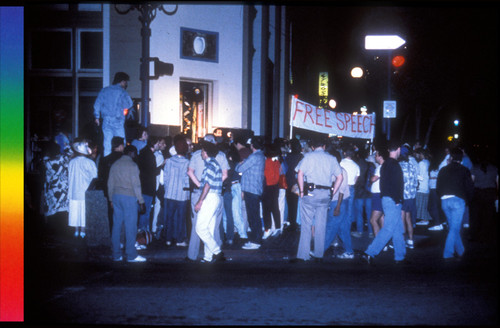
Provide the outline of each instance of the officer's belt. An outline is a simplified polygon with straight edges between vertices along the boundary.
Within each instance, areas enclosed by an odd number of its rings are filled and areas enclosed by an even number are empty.
[[[322,189],[329,190],[333,187],[329,186],[325,186],[313,184],[314,188],[317,189]]]

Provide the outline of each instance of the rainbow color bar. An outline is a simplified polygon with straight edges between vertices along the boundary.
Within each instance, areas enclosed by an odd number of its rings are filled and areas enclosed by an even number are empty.
[[[24,124],[23,120],[24,108],[23,94],[24,50],[24,12],[22,7],[0,7],[0,321],[24,321],[24,232],[23,227],[24,217],[24,159],[23,155],[24,143]]]

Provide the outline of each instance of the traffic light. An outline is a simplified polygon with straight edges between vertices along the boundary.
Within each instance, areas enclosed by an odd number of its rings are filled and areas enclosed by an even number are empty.
[[[154,76],[150,76],[149,79],[153,79],[156,80],[161,76],[165,75],[170,76],[172,76],[174,68],[173,64],[169,63],[165,63],[161,61],[160,61],[158,57],[152,57],[154,58],[149,58],[149,60],[154,62]]]
[[[392,65],[397,68],[400,68],[405,62],[405,57],[401,55],[397,55],[392,58]]]

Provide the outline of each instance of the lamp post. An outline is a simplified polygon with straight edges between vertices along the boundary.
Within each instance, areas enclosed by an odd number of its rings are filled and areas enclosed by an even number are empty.
[[[406,41],[400,37],[396,35],[366,35],[365,38],[365,50],[388,50],[388,73],[387,77],[388,81],[388,88],[387,86],[388,94],[388,101],[391,97],[391,89],[390,85],[391,79],[391,59],[392,51],[402,46]],[[390,138],[390,118],[385,118],[387,125],[387,132],[386,136],[388,141]]]
[[[175,14],[178,9],[178,5],[175,5],[175,8],[171,11],[167,11],[162,4],[148,3],[146,4],[134,4],[128,5],[128,8],[124,10],[120,10],[119,5],[115,3],[115,9],[118,14],[124,15],[133,10],[137,10],[140,14],[138,18],[142,26],[141,30],[142,44],[141,64],[140,69],[141,91],[142,104],[141,105],[141,121],[144,126],[147,127],[149,123],[149,89],[150,71],[149,67],[150,57],[150,41],[151,33],[150,24],[155,19],[157,11],[159,10],[170,16]]]

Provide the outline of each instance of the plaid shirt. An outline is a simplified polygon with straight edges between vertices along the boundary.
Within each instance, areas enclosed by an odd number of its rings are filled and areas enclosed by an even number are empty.
[[[200,183],[200,190],[203,190],[204,186],[208,183],[210,187],[209,193],[214,193],[221,194],[222,190],[222,170],[215,158],[209,158],[205,160],[205,166],[202,175]]]
[[[258,195],[262,195],[263,189],[264,178],[265,158],[261,150],[258,150],[253,153],[242,163],[237,165],[236,170],[237,172],[242,173],[241,184],[242,191],[243,191]]]

